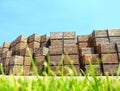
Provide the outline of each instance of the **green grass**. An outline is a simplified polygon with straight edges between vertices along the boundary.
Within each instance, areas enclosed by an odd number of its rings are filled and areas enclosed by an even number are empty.
[[[88,75],[84,73],[84,76],[78,75],[77,73],[77,76],[73,76],[73,73],[71,76],[64,76],[63,71],[62,69],[61,76],[56,76],[56,74],[50,69],[49,65],[46,64],[45,67],[44,72],[43,72],[45,76],[39,76],[36,69],[33,58],[32,57],[30,53],[29,53],[30,55],[31,61],[34,71],[35,76],[15,76],[11,74],[10,76],[5,76],[1,66],[2,75],[0,77],[0,91],[120,91],[120,83],[119,76],[113,76],[110,77],[107,75],[103,77],[104,76],[96,76],[95,72],[91,63],[90,62],[91,76],[88,76]],[[50,60],[49,57],[47,57],[48,61]],[[75,70],[73,66],[72,65],[73,71]],[[49,74],[51,74],[54,76],[49,76]],[[118,75],[119,75],[120,72],[118,70]],[[49,71],[47,74],[46,70]],[[76,75],[76,71],[75,73],[74,75]],[[29,48],[28,51],[29,52]],[[63,61],[62,59],[61,61]],[[68,57],[69,59],[69,56]],[[63,60],[63,57],[62,58]]]

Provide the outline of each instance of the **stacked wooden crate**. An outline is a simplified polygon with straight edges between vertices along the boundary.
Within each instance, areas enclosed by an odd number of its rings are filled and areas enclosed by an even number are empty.
[[[78,49],[77,43],[76,36],[75,32],[64,32],[63,35],[63,44],[64,58],[64,68],[69,67],[67,68],[71,68],[71,70],[75,73],[72,67],[72,65],[73,65],[76,72],[78,75],[80,72],[80,66],[79,62]],[[67,76],[67,72],[65,68],[65,73]],[[69,75],[69,72],[68,73]]]
[[[91,35],[78,35],[77,39],[78,41],[79,56],[80,62],[80,66],[82,70],[89,74],[91,74],[92,70],[91,72],[90,63],[91,63],[93,67],[95,72],[97,75],[101,74],[101,69],[100,65],[98,61],[99,61],[99,54],[96,54],[93,46],[90,45],[91,41],[91,37],[92,39]]]
[[[63,63],[63,58],[62,60],[63,54],[63,32],[51,32],[50,34],[50,38],[51,46],[49,46],[49,50],[50,60],[47,60],[50,62],[48,62],[50,66],[51,69],[58,75],[60,75],[60,73],[62,69]],[[58,68],[58,65],[60,69],[59,70],[55,69]]]
[[[41,38],[41,40],[40,45],[41,43],[40,47],[47,47],[47,49],[50,45],[50,37],[49,36],[45,34],[46,35],[42,35]]]

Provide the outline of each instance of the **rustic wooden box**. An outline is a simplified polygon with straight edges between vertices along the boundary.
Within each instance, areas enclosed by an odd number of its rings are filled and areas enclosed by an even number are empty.
[[[59,54],[63,54],[63,47],[61,46],[50,46],[49,49],[49,53],[50,55],[54,55],[57,54],[55,55]]]
[[[102,75],[102,73],[101,66],[99,65],[92,65],[92,68],[91,70],[91,67],[89,66],[91,65],[85,65],[85,70],[86,68],[85,73],[89,75],[90,75],[94,74],[95,73],[95,76],[96,75]],[[92,71],[93,68],[94,70],[94,72],[94,73],[93,73],[93,69]]]
[[[73,64],[71,65],[78,64],[79,66],[79,59],[78,55],[65,55],[64,58],[64,64],[66,65]]]
[[[117,51],[115,46],[116,45],[111,43],[109,44],[99,44],[96,48],[96,52],[99,53],[116,53]]]
[[[43,65],[45,61],[45,56],[39,55],[35,55],[34,58],[35,65],[38,66]]]
[[[11,65],[10,68],[10,72],[14,75],[18,75],[22,74],[23,70],[23,66],[17,65]]]
[[[89,47],[89,43],[87,42],[80,42],[79,41],[78,46],[79,49]]]
[[[27,76],[31,75],[30,74],[30,66],[25,66],[24,64],[23,69],[23,74]]]
[[[77,43],[75,39],[66,39],[68,40],[64,40],[64,46],[68,46],[68,45],[72,46],[73,44],[73,46],[77,44],[75,43]]]
[[[33,42],[33,41],[36,42],[40,42],[40,40],[41,40],[39,35],[35,34],[33,34],[29,36],[28,39],[28,43]]]
[[[81,74],[80,73],[80,65],[72,65],[74,66],[70,65],[64,65],[64,75],[67,76],[74,75],[72,76],[77,75]]]
[[[46,42],[50,40],[50,37],[47,35],[42,35],[41,38],[40,42]]]
[[[43,56],[47,55],[47,54],[49,50],[48,48],[44,47],[40,48],[37,48],[35,52],[35,54],[36,54],[45,55]]]
[[[107,63],[118,63],[118,58],[117,54],[101,54],[102,63],[104,64]]]
[[[11,57],[12,53],[12,51],[7,51],[4,53],[2,53],[2,57],[5,58]]]
[[[86,65],[90,64],[91,61],[91,64],[100,64],[100,59],[99,54],[85,54],[82,58],[81,62],[80,60],[81,65]]]
[[[63,39],[63,32],[51,32],[50,35],[51,40],[58,39]]]
[[[63,60],[62,55],[50,55],[50,60],[49,64],[52,65],[63,65],[63,62],[64,58]]]
[[[40,42],[34,42],[36,41],[28,43],[28,47],[31,48],[39,48],[40,46]]]
[[[110,43],[115,43],[120,42],[120,37],[109,37],[110,41]]]
[[[90,35],[78,35],[77,38],[78,43],[81,42],[88,42],[90,37]]]
[[[93,47],[88,47],[86,48],[81,48],[80,51],[80,56],[82,56],[86,54],[94,54],[95,52]]]
[[[3,44],[3,48],[9,48],[10,47],[10,43],[8,42],[4,42]]]
[[[64,32],[63,37],[65,39],[75,39],[76,34],[74,33],[76,32]]]
[[[78,54],[78,49],[77,45],[68,45],[64,46],[64,54]]]
[[[40,43],[40,47],[47,47],[47,49],[50,45],[50,41],[46,41],[48,42],[42,42]]]
[[[23,61],[23,65],[26,66],[30,66],[31,65],[31,61],[30,57],[28,57],[24,56]]]
[[[21,49],[20,52],[20,56],[25,56],[29,57],[30,56],[28,51],[27,48],[23,48],[25,49]],[[29,48],[29,50],[31,54],[32,56],[33,54],[33,49]]]
[[[119,36],[120,38],[120,29],[109,29],[108,31],[108,35],[111,36]]]
[[[22,35],[21,35],[19,36],[18,36],[16,40],[16,44],[21,43],[19,42],[27,43],[27,37]]]
[[[56,46],[54,45],[58,46],[56,45],[60,46],[61,45],[62,47],[63,43],[64,43],[62,39],[53,39],[55,40],[51,40],[51,46]]]
[[[92,33],[92,37],[97,38],[99,38],[108,37],[107,32],[107,30],[94,30]]]
[[[103,71],[104,75],[108,74],[109,75],[117,75],[118,69],[118,64],[103,64]]]
[[[10,65],[23,65],[23,58],[24,57],[20,56],[14,55],[16,56],[12,56],[10,59]]]
[[[16,45],[16,50],[18,50],[23,49],[27,47],[27,43],[25,43],[21,42]]]

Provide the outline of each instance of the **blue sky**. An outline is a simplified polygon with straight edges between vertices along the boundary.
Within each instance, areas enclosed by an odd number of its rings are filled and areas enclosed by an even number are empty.
[[[92,32],[94,30],[101,29],[116,28],[120,28],[120,0],[0,0],[0,45],[2,45],[4,41],[12,42],[15,38],[21,34],[28,36],[34,33],[41,34],[39,35],[46,34],[50,34],[50,32],[59,31],[75,31],[77,35],[82,34],[88,34]]]

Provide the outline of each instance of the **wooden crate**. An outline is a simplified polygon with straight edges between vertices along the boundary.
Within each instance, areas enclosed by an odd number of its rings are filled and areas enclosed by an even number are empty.
[[[30,66],[25,66],[24,64],[23,69],[23,74],[27,76],[31,75],[30,74]]]
[[[107,30],[94,30],[92,33],[92,37],[95,38],[99,38],[108,37],[107,32]]]
[[[82,60],[80,62],[81,65],[86,65],[90,64],[91,61],[91,64],[100,64],[100,59],[99,54],[84,54],[86,55],[82,56]]]
[[[50,41],[45,41],[47,42],[42,42],[40,43],[40,47],[47,47],[47,49],[50,45]]]
[[[40,48],[42,47],[35,49],[35,54],[45,55],[43,56],[47,55],[47,54],[49,50],[48,48],[44,47]]]
[[[2,57],[5,58],[11,57],[12,53],[12,51],[7,51],[4,53],[2,53]]]
[[[90,66],[91,65],[85,65],[85,70],[86,68],[85,72],[86,74],[91,75],[93,74],[98,75],[102,75],[102,73],[101,66],[99,65],[92,65],[92,69]],[[94,70],[94,71],[93,72],[93,70]]]
[[[56,45],[60,46],[61,45],[62,47],[63,43],[63,40],[61,39],[53,39],[55,40],[51,40],[51,46],[55,46]]]
[[[50,37],[47,35],[42,35],[41,38],[40,42],[43,43],[41,42],[46,42],[50,40]]]
[[[78,49],[89,47],[89,43],[87,42],[79,42],[78,45]]]
[[[4,42],[3,44],[3,48],[9,48],[10,47],[10,43],[8,42]]]
[[[78,35],[77,38],[78,43],[81,42],[88,42],[90,37],[90,35]]]
[[[63,54],[63,47],[61,46],[50,46],[49,49],[49,54],[52,55]]]
[[[78,55],[65,55],[64,58],[64,63],[65,65],[74,64],[72,65],[77,64],[79,65],[79,60]]]
[[[27,47],[27,43],[21,42],[16,45],[16,50],[18,50],[23,49]]]
[[[19,36],[18,36],[16,40],[16,44],[21,43],[19,42],[27,43],[27,37],[22,35],[21,35]]]
[[[2,51],[2,53],[6,53],[4,52],[9,51],[9,49],[7,48],[3,48]]]
[[[115,43],[120,42],[120,37],[109,37],[110,41],[110,43]]]
[[[104,75],[108,74],[109,75],[117,75],[118,69],[118,64],[103,64],[103,71]]]
[[[68,45],[64,46],[64,54],[78,54],[78,48],[76,44],[74,45]]]
[[[21,49],[20,52],[20,56],[25,56],[29,57],[30,56],[28,52],[27,48],[23,48],[25,49]],[[31,48],[29,48],[29,50],[31,54],[32,56],[33,54],[33,49]]]
[[[40,42],[40,40],[41,40],[39,35],[35,34],[33,34],[29,36],[28,39],[28,43],[33,42],[33,41],[36,42]]]
[[[94,54],[95,52],[93,47],[88,47],[86,48],[81,48],[80,51],[80,56],[82,56],[86,54]]]
[[[63,65],[63,62],[64,58],[63,60],[62,55],[50,55],[50,60],[49,64],[52,65]]]
[[[28,43],[28,47],[31,48],[39,48],[40,46],[40,42],[34,42],[36,41]]]
[[[24,56],[23,61],[23,65],[26,66],[30,66],[31,65],[31,61],[33,61],[29,58],[31,57],[28,57]]]
[[[109,39],[107,38],[94,38],[93,40],[92,38],[91,45],[92,46],[98,46],[100,44],[109,44]]]
[[[19,65],[11,65],[10,68],[10,72],[14,75],[19,75],[23,73],[23,66]]]
[[[50,35],[51,40],[58,39],[63,39],[63,32],[51,32]]]
[[[35,55],[34,58],[35,65],[38,66],[43,65],[45,61],[45,56],[41,55]]]
[[[102,63],[104,64],[107,63],[118,63],[118,58],[117,54],[101,54]]]
[[[110,43],[108,44],[99,44],[96,48],[96,52],[99,53],[116,53],[117,51],[115,45],[115,44]]]
[[[63,38],[66,39],[75,39],[76,34],[74,33],[76,32],[64,32],[63,36],[64,34]]]
[[[64,65],[64,75],[66,76],[75,75],[79,75],[80,73],[80,65]]]
[[[5,64],[3,65],[8,66],[10,65],[10,58],[6,58],[4,60]]]
[[[73,46],[77,43],[75,39],[66,39],[68,40],[64,40],[64,46],[72,45],[70,46],[74,45]]]
[[[116,36],[120,36],[120,29],[109,29],[108,32],[109,37],[110,36],[114,36],[115,37]]]
[[[15,55],[11,57],[10,60],[10,65],[23,65],[23,58],[24,57]]]

